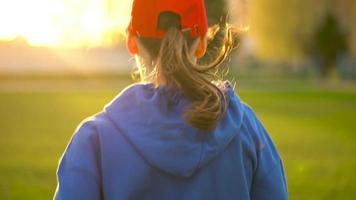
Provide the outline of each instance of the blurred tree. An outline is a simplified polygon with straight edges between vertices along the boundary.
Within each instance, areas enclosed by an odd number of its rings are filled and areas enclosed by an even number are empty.
[[[333,2],[332,8],[334,8],[338,18],[339,19],[342,26],[347,27],[349,36],[349,40],[350,56],[353,56],[354,59],[356,59],[356,11],[355,13],[356,5],[356,1],[354,0],[338,0]]]
[[[224,27],[226,23],[228,18],[227,5],[227,1],[225,0],[205,0],[206,7],[209,26],[218,25],[221,27]],[[221,43],[223,36],[223,30],[222,32],[221,30],[217,32],[216,36],[213,40],[209,42],[207,52],[203,58],[198,61],[202,64],[209,63],[215,59],[221,45]]]
[[[329,11],[325,16],[325,17],[321,24],[316,28],[315,32],[311,41],[310,48],[311,46],[310,52],[312,57],[317,60],[320,68],[320,72],[322,77],[326,77],[331,74],[332,70],[336,68],[336,62],[338,57],[342,55],[347,54],[349,49],[348,44],[348,35],[345,30],[343,30],[337,18],[332,14]]]
[[[327,0],[315,0],[311,1],[307,0],[291,0],[287,1],[283,0],[263,0],[253,1],[251,0],[249,5],[250,21],[250,34],[256,43],[256,54],[258,58],[268,62],[291,62],[294,60],[300,60],[304,58],[304,44],[309,42],[313,28],[319,22],[327,6],[325,2]]]
[[[356,0],[290,0],[228,0],[230,3],[227,9],[238,10],[242,3],[247,4],[247,20],[250,30],[247,36],[253,40],[253,50],[256,57],[261,61],[266,63],[270,63],[274,66],[279,63],[295,67],[296,71],[310,65],[307,59],[311,57],[311,52],[312,46],[315,42],[316,28],[321,26],[324,23],[325,15],[329,10],[334,13],[337,20],[338,28],[343,27],[348,29],[349,37],[346,42],[349,46],[350,56],[356,59],[356,11],[355,13],[356,4]],[[231,14],[238,22],[239,15],[234,12]]]
[[[208,17],[209,25],[214,25],[223,22],[223,23],[226,21],[227,17],[227,4],[226,0],[205,0],[206,8]]]

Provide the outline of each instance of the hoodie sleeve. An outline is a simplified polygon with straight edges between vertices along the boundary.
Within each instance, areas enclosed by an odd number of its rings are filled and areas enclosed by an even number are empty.
[[[56,192],[54,196],[54,200],[77,200],[81,199],[90,200],[97,200],[101,199],[101,191],[99,161],[99,143],[97,134],[93,124],[90,120],[80,125],[68,145],[61,159],[57,172],[57,178],[58,182]]]
[[[251,108],[247,107],[247,114],[250,120],[251,124],[251,131],[253,131],[255,147],[256,149],[257,163],[255,167],[251,189],[251,199],[256,200],[287,200],[288,196],[287,185],[283,166],[282,161],[274,144],[268,133]]]

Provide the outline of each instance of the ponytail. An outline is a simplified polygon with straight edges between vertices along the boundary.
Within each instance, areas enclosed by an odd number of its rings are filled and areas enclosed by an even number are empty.
[[[227,27],[226,29],[222,47],[216,59],[210,64],[206,66],[197,65],[191,54],[191,49],[192,43],[197,41],[185,36],[183,32],[174,27],[170,27],[167,31],[163,41],[158,41],[146,38],[139,38],[139,40],[148,51],[152,59],[152,66],[153,70],[150,75],[153,83],[158,87],[163,84],[173,88],[176,88],[183,92],[184,96],[191,100],[192,104],[184,113],[184,117],[187,122],[193,126],[203,131],[209,132],[215,129],[220,120],[226,113],[228,101],[228,96],[225,94],[222,81],[214,83],[212,81],[216,79],[214,71],[225,59],[233,48],[233,29]],[[216,26],[212,33],[217,32]]]

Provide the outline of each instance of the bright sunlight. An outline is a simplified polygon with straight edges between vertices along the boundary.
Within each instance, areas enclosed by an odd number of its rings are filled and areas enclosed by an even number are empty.
[[[0,40],[12,40],[17,37],[21,37],[27,40],[29,44],[37,46],[66,47],[84,47],[91,46],[110,45],[119,39],[114,37],[116,37],[123,33],[128,23],[130,12],[131,0],[0,0]]]

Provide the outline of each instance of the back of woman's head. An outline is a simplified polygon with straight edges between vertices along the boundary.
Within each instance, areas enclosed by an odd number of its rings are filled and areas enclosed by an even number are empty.
[[[174,12],[166,11],[160,13],[157,20],[157,29],[164,31],[162,38],[155,38],[136,35],[137,41],[142,48],[141,51],[145,51],[149,55],[141,60],[139,68],[141,77],[141,80],[147,80],[153,82],[157,87],[163,85],[180,90],[186,98],[192,102],[191,106],[185,111],[184,117],[189,124],[201,130],[208,132],[212,131],[226,112],[228,101],[227,96],[224,91],[224,84],[220,81],[216,80],[215,72],[218,67],[225,59],[233,47],[233,29],[226,26],[225,35],[222,41],[222,46],[215,60],[211,63],[205,66],[197,65],[197,58],[201,57],[205,52],[206,45],[206,37],[212,37],[217,31],[217,26],[208,33],[197,37],[192,37],[191,30],[182,28],[181,16]]]

